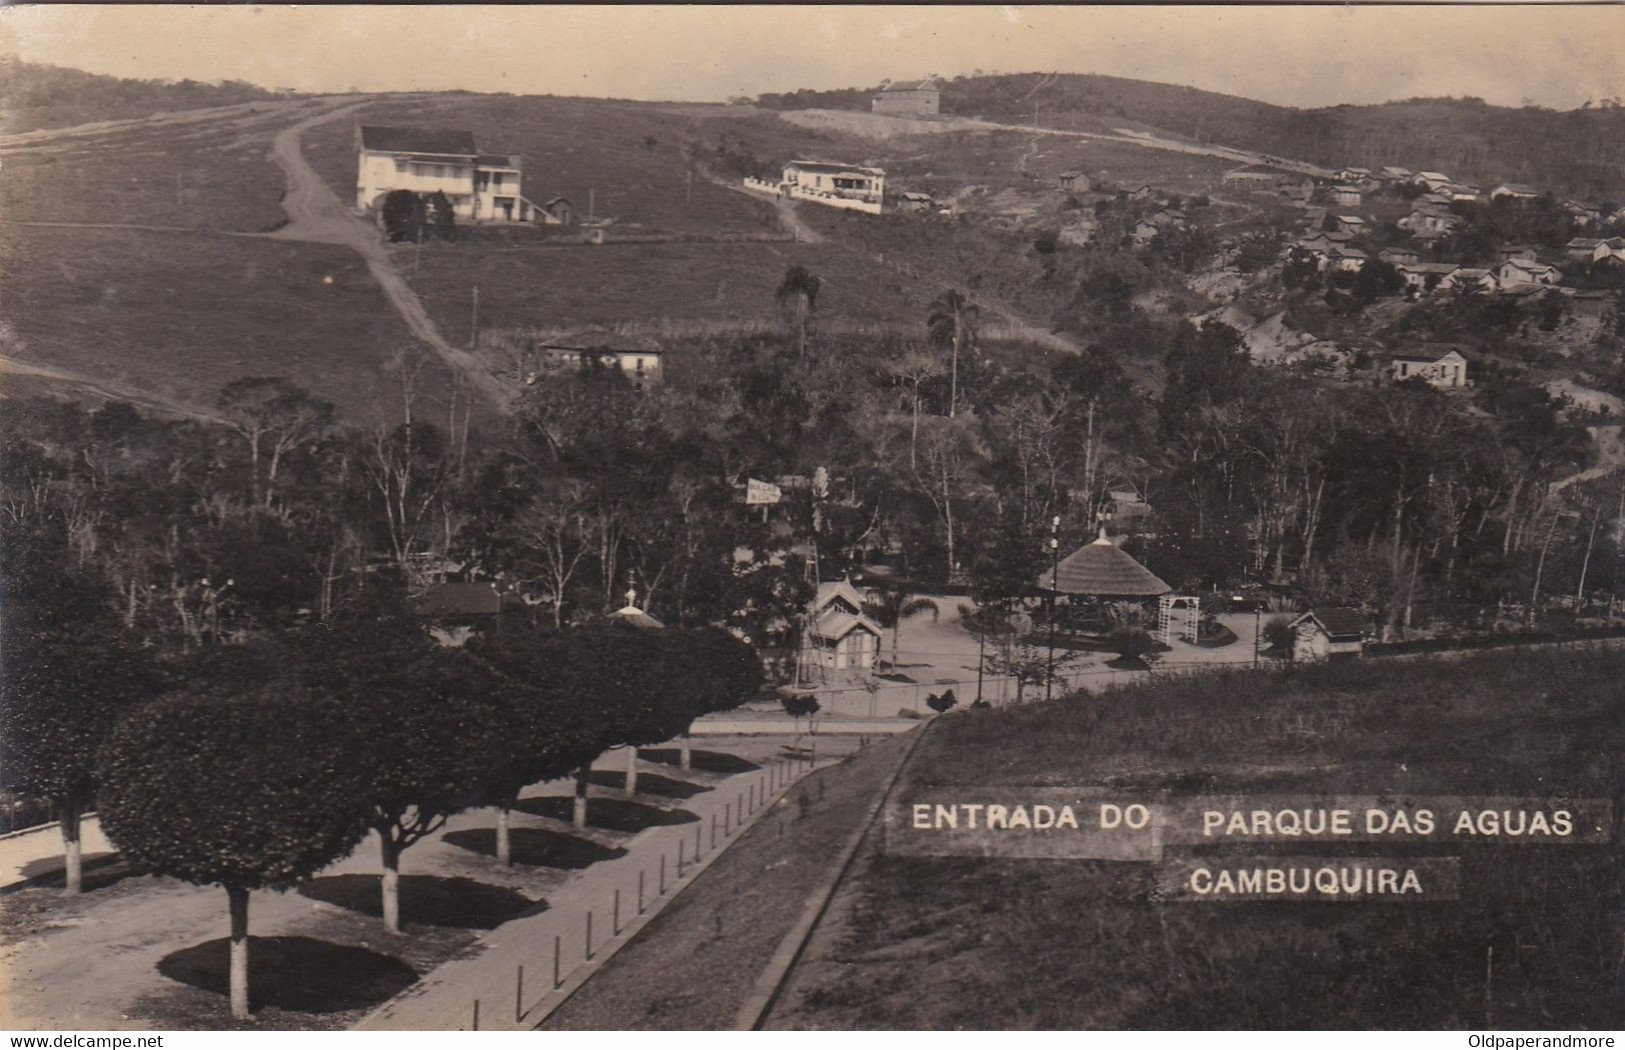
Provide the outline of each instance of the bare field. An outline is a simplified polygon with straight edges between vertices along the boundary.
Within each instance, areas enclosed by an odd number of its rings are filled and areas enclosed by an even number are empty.
[[[47,362],[124,386],[208,406],[224,383],[247,376],[287,376],[340,405],[348,418],[360,421],[396,399],[384,365],[412,340],[355,254],[339,247],[204,234],[8,227],[0,241],[0,267],[5,289],[0,306],[9,323],[4,353],[24,359]]]
[[[929,299],[941,289],[921,287],[863,256],[832,245],[784,244],[637,244],[519,249],[501,252],[463,243],[425,247],[415,275],[410,249],[399,249],[397,262],[449,340],[466,341],[470,330],[474,285],[478,285],[481,329],[633,322],[775,320],[779,315],[775,293],[786,269],[798,263],[825,281],[817,303],[819,316],[846,321],[924,320]]]
[[[273,134],[294,116],[267,112],[230,115],[205,123],[126,128],[113,134],[40,142],[32,147],[6,151],[0,187],[0,207],[8,218],[19,221],[166,225],[257,233],[277,227],[285,218],[279,203],[285,184],[282,173],[268,157]]]

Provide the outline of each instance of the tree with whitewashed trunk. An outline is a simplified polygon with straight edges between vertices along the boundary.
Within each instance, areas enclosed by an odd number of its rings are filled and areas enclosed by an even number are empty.
[[[81,817],[94,801],[98,789],[97,754],[121,717],[141,703],[157,696],[162,679],[148,659],[104,612],[105,606],[73,577],[40,571],[49,560],[14,548],[0,600],[0,653],[5,661],[0,677],[0,788],[26,796],[48,798],[56,808],[63,845],[66,895],[82,891]]]
[[[352,761],[364,774],[368,824],[379,839],[381,858],[381,914],[386,932],[401,935],[399,875],[403,852],[441,829],[452,815],[484,804],[486,781],[492,760],[501,753],[510,721],[506,694],[486,669],[459,648],[441,648],[415,621],[393,615],[358,620],[335,629],[321,628],[301,633],[295,646],[298,679],[303,686],[342,698],[355,723],[351,735],[359,743]]]
[[[579,660],[571,660],[573,645],[566,634],[539,636],[526,630],[475,639],[468,647],[468,655],[490,675],[493,692],[503,698],[503,712],[496,741],[487,756],[483,780],[486,803],[498,809],[494,849],[499,864],[511,866],[510,817],[522,791],[531,784],[573,775],[577,776],[576,825],[585,826],[585,791],[582,773],[607,746],[604,731],[577,699],[588,684],[578,675]]]
[[[367,831],[365,773],[355,759],[359,742],[353,738],[354,718],[335,700],[287,686],[220,683],[198,687],[145,705],[121,722],[102,753],[100,811],[103,830],[134,865],[200,885],[217,884],[227,891],[230,913],[230,1001],[233,1018],[250,1017],[248,910],[252,890],[285,889],[349,854]]]

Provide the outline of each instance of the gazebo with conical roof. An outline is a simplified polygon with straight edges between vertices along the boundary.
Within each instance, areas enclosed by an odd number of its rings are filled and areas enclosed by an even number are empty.
[[[1054,593],[1097,597],[1140,598],[1155,597],[1170,593],[1172,588],[1107,538],[1103,527],[1098,538],[1062,559],[1054,569],[1045,571],[1037,580],[1040,589]]]

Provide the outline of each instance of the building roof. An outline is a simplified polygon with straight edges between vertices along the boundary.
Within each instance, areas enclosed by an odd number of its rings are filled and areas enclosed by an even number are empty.
[[[630,604],[617,610],[609,615],[610,621],[620,623],[630,627],[641,629],[663,629],[665,624],[634,605]]]
[[[810,633],[825,640],[838,641],[856,630],[863,630],[877,637],[881,637],[882,631],[878,624],[865,615],[848,613],[838,609],[830,609],[816,619],[812,625]]]
[[[417,615],[430,618],[497,615],[501,610],[501,597],[491,582],[447,582],[431,586],[413,603]]]
[[[1395,352],[1390,356],[1390,360],[1435,363],[1453,359],[1465,362],[1465,358],[1458,349],[1449,346],[1425,348],[1415,353]]]
[[[513,155],[489,155],[484,154],[476,156],[476,163],[481,167],[510,169],[516,171],[521,169],[520,157]]]
[[[1129,555],[1107,539],[1103,534],[1096,540],[1062,559],[1055,570],[1045,572],[1039,577],[1038,586],[1042,589],[1067,594],[1119,597],[1145,597],[1169,593],[1173,589]]]
[[[1516,183],[1503,183],[1494,188],[1497,190],[1516,195],[1538,196],[1538,191],[1534,188],[1526,184]]]
[[[859,610],[863,608],[865,600],[862,594],[847,580],[819,583],[814,601],[814,612],[822,612],[836,598],[844,599],[853,609]]]
[[[1565,243],[1564,247],[1571,249],[1578,248],[1588,250],[1592,250],[1605,242],[1600,238],[1576,237]]]
[[[1349,608],[1326,608],[1310,610],[1294,620],[1292,624],[1294,628],[1307,621],[1313,621],[1331,638],[1361,638],[1368,631],[1369,627],[1366,617],[1357,610]]]
[[[1415,176],[1417,179],[1449,181],[1449,177],[1441,173],[1434,171],[1421,171]]]
[[[1416,262],[1418,263],[1400,263],[1395,266],[1401,272],[1411,272],[1421,274],[1434,274],[1445,275],[1454,272],[1460,268],[1458,264],[1452,263]]]
[[[923,79],[918,78],[894,80],[886,83],[880,90],[884,92],[892,92],[922,90],[941,91],[936,77],[928,77]]]
[[[804,171],[814,171],[830,173],[858,173],[870,175],[884,176],[884,169],[850,164],[813,160],[791,160],[785,167],[792,167]]]
[[[362,149],[386,152],[413,153],[445,156],[472,157],[477,155],[472,133],[466,130],[454,129],[440,129],[406,126],[386,126],[364,125],[359,128]]]

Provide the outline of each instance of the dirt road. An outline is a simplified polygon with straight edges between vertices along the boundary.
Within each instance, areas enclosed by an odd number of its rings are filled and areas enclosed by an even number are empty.
[[[346,116],[369,103],[367,99],[347,102],[333,109],[311,116],[279,132],[274,139],[272,157],[287,177],[288,188],[282,203],[290,222],[267,237],[274,239],[333,244],[351,248],[364,259],[371,275],[410,330],[452,368],[468,376],[472,385],[497,405],[503,401],[502,390],[474,355],[451,345],[438,330],[415,293],[398,272],[378,230],[358,219],[309,165],[302,153],[301,136],[305,130]]]
[[[6,396],[4,376],[20,376],[68,386],[108,400],[122,401],[163,414],[211,422],[219,422],[221,417],[204,409],[154,395],[116,386],[107,382],[51,366],[27,362],[0,354],[0,396]]]

